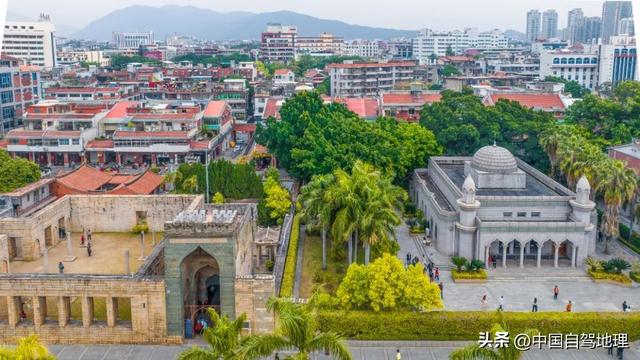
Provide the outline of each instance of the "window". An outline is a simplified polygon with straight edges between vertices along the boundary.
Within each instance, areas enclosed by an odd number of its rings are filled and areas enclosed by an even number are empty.
[[[79,145],[79,139],[72,139],[72,144],[75,145]]]
[[[2,118],[5,119],[10,119],[14,118],[14,116],[15,112],[13,107],[3,107],[2,110]]]
[[[12,85],[11,73],[0,73],[0,88],[4,88],[11,87]]]
[[[0,99],[1,103],[5,104],[12,103],[13,101],[13,92],[11,91],[4,91],[0,93]]]
[[[558,64],[560,63],[560,59],[558,58],[554,58],[553,60],[553,64]]]
[[[69,145],[69,139],[59,139],[58,141],[59,145]]]
[[[577,58],[576,60],[576,64],[582,64],[583,60],[582,58]]]
[[[526,212],[518,212],[517,215],[517,217],[526,217]]]
[[[503,212],[503,216],[506,217],[512,217],[513,213],[511,212]]]
[[[590,59],[588,58],[584,58],[583,61],[584,64],[588,64],[590,63]]]
[[[561,60],[561,64],[567,64],[567,59],[566,58],[562,58]]]
[[[540,212],[532,212],[531,215],[531,217],[535,217],[538,218],[542,215],[541,214]]]

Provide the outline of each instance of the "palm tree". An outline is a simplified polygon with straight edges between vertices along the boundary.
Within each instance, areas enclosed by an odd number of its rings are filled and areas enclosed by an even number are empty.
[[[558,168],[558,160],[559,155],[558,152],[561,142],[565,138],[565,134],[563,134],[559,131],[559,127],[553,127],[541,134],[539,141],[541,146],[548,155],[551,167],[550,168],[550,174],[552,177],[556,177]]]
[[[204,329],[204,339],[209,345],[209,350],[198,346],[185,350],[178,356],[177,360],[230,360],[241,359],[237,354],[239,347],[246,338],[241,337],[242,328],[243,324],[246,320],[246,314],[242,313],[239,317],[232,321],[226,315],[220,316],[213,308],[208,308],[207,312],[214,326]]]
[[[601,181],[596,188],[596,191],[602,194],[605,205],[605,210],[602,219],[601,229],[605,237],[605,245],[604,252],[608,253],[608,246],[611,238],[619,236],[619,219],[621,207],[631,199],[636,191],[637,181],[635,173],[631,170],[625,167],[623,162],[616,160],[606,161],[599,169]]]
[[[517,360],[521,358],[523,351],[516,349],[513,343],[513,337],[509,337],[508,346],[500,347],[481,347],[479,343],[477,342],[460,349],[454,351],[448,356],[452,360]],[[500,333],[507,332],[504,326],[497,323],[492,326],[491,333],[494,340],[496,337],[496,333]],[[528,329],[523,332],[528,335],[530,339],[539,334],[538,330],[532,329]]]
[[[321,227],[322,249],[322,268],[324,271],[327,267],[326,254],[326,228],[331,225],[332,217],[334,212],[331,206],[333,203],[329,201],[325,201],[325,196],[327,189],[336,181],[332,174],[314,176],[312,180],[301,189],[301,198],[303,205],[305,217],[314,222]]]
[[[348,242],[348,263],[353,262],[353,244],[352,242],[353,236],[357,229],[363,212],[364,205],[358,193],[356,183],[351,175],[343,170],[339,169],[334,172],[335,182],[327,190],[325,197],[325,201],[329,203],[330,208],[335,209],[334,220],[331,227],[331,234],[335,242]]]
[[[27,337],[18,339],[16,347],[11,348],[7,347],[0,347],[0,359],[13,359],[36,360],[54,360],[55,358],[43,344],[41,343],[36,335],[32,335]]]
[[[295,304],[284,299],[272,298],[267,302],[267,309],[274,312],[278,318],[278,326],[274,334],[260,335],[251,335],[243,342],[239,354],[242,359],[252,360],[267,356],[277,351],[290,350],[297,351],[291,358],[301,360],[308,360],[313,352],[322,351],[328,351],[333,358],[341,360],[351,360],[351,356],[341,336],[332,332],[323,333],[318,331],[314,312],[305,305]]]
[[[572,136],[562,141],[558,151],[558,156],[559,162],[558,167],[566,177],[567,184],[570,189],[574,189],[577,179],[581,176],[583,169],[578,163],[579,158],[583,150],[581,146],[583,143],[576,136]]]

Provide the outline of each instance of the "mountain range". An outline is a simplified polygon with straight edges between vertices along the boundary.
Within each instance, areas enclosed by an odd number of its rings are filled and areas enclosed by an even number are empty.
[[[311,16],[289,11],[282,11],[261,13],[241,12],[221,12],[189,6],[168,5],[160,7],[134,5],[114,11],[94,21],[70,36],[74,38],[103,41],[110,41],[113,31],[131,32],[136,31],[153,31],[156,40],[164,40],[166,36],[176,34],[212,40],[227,40],[258,39],[269,23],[278,23],[297,26],[299,36],[316,36],[325,31],[347,39],[370,38],[387,39],[398,37],[415,37],[415,31],[389,29],[354,25],[340,21],[321,19]]]

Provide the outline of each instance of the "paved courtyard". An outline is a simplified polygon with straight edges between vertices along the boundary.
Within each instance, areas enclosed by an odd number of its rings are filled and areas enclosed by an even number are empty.
[[[177,346],[151,346],[117,345],[106,346],[94,345],[90,346],[76,345],[54,345],[49,347],[59,360],[171,360],[176,358],[179,352],[191,345]],[[356,342],[349,342],[349,347],[355,360],[378,360],[395,359],[396,348],[401,350],[403,360],[438,360],[447,359],[450,352],[454,349],[465,345],[465,343],[449,342]],[[589,360],[612,359],[604,349],[592,350],[532,350],[525,353],[523,359],[528,360],[548,359],[555,360]],[[631,360],[640,360],[640,355],[637,344],[632,344],[632,347],[624,351],[624,359]],[[312,358],[320,360],[329,360],[328,356],[317,354]]]

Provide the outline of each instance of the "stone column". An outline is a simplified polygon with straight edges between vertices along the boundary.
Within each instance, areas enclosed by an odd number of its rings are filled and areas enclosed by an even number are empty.
[[[107,323],[108,327],[113,327],[116,325],[118,309],[117,302],[117,298],[110,297],[106,297],[106,301]]]
[[[130,267],[130,252],[129,250],[125,250],[124,254],[125,268],[125,273],[126,275],[130,275],[131,274]]]
[[[558,245],[555,243],[553,243],[554,247],[554,267],[556,268],[558,267],[559,249],[559,245]]]
[[[544,244],[538,244],[537,251],[537,267],[540,268],[541,266],[541,264],[542,248]]]
[[[93,299],[92,297],[88,297],[84,296],[86,297],[82,297],[82,318],[83,326],[86,327],[90,327],[93,322],[94,314]]]
[[[70,320],[70,297],[66,296],[59,296],[58,299],[58,304],[57,308],[58,312],[58,321],[60,327],[64,327],[68,325]]]
[[[524,268],[524,245],[521,244],[520,249],[520,268]]]
[[[485,266],[488,270],[489,266],[489,248],[490,247],[486,246],[484,248],[484,258]]]
[[[137,259],[140,261],[144,261],[146,258],[144,254],[144,238],[145,236],[144,231],[140,233],[140,257]]]
[[[577,267],[577,250],[576,246],[572,243],[572,249],[571,262],[571,266],[573,267]]]
[[[35,296],[32,298],[33,306],[33,310],[34,322],[35,326],[40,326],[44,324],[46,319],[47,311],[46,301],[46,297],[39,296]]]
[[[6,296],[7,302],[8,319],[9,325],[15,327],[20,321],[20,315],[19,317],[21,303],[20,305],[21,300],[19,296]]]
[[[71,262],[75,260],[77,258],[73,255],[72,248],[72,243],[71,239],[70,232],[68,232],[66,233],[67,243],[67,255],[65,259],[63,260],[66,262]]]
[[[503,268],[506,268],[507,252],[507,250],[508,244],[503,244],[502,264]]]
[[[48,249],[46,244],[45,242],[43,253],[43,271],[44,273],[48,273],[49,272]]]

